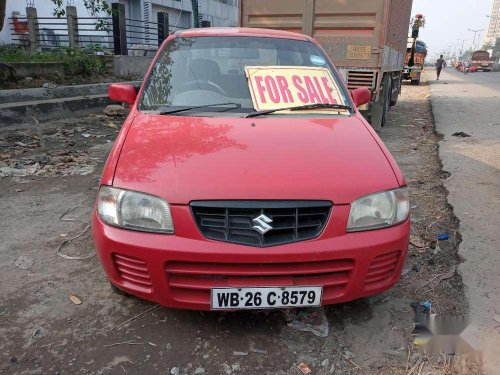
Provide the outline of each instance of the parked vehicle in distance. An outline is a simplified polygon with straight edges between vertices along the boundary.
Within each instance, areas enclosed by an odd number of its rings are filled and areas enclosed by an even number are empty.
[[[482,50],[478,50],[473,53],[471,59],[470,64],[475,70],[476,71],[480,71],[489,72],[493,70],[493,66],[495,61],[495,59],[491,57],[488,51]]]
[[[464,63],[459,65],[459,71],[465,74],[470,73],[476,72],[477,70],[477,68],[476,67],[471,65],[468,61]]]
[[[366,86],[349,91],[333,64],[315,40],[303,35],[282,31],[244,28],[205,28],[181,31],[170,35],[160,48],[138,93],[131,84],[111,84],[108,95],[114,101],[130,103],[131,109],[104,167],[92,220],[92,237],[105,272],[115,288],[165,306],[188,309],[215,310],[316,306],[344,302],[383,292],[399,279],[409,241],[409,204],[406,183],[395,161],[376,133],[359,112],[358,107],[369,102],[371,94]]]
[[[424,42],[419,40],[415,40],[410,36],[408,39],[406,56],[405,59],[405,64],[403,74],[403,80],[410,80],[412,85],[419,85],[421,77],[421,74],[424,68],[425,64],[425,60],[427,53],[427,48]]]
[[[249,27],[263,27],[298,32],[314,37],[321,45],[340,71],[349,89],[364,87],[371,89],[372,97],[368,106],[362,108],[363,112],[374,128],[378,128],[386,123],[391,106],[396,104],[399,96],[406,50],[406,45],[412,5],[412,0],[391,1],[387,0],[318,0],[314,1],[302,0],[254,0],[240,2],[240,26]]]

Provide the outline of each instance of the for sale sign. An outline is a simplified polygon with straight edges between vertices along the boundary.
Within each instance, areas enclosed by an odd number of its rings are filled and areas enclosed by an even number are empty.
[[[247,66],[245,70],[254,107],[257,111],[263,110],[285,108],[318,103],[327,104],[345,104],[339,93],[339,89],[328,69],[320,67],[274,66]]]

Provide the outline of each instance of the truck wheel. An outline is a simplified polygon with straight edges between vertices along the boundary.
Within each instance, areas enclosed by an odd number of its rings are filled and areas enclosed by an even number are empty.
[[[400,76],[397,81],[398,89],[395,95],[392,94],[392,89],[391,92],[391,99],[390,104],[391,106],[395,106],[397,103],[400,91],[401,91],[401,87],[402,81]]]
[[[419,85],[420,83],[420,78],[418,79],[411,80],[411,85]]]
[[[384,77],[383,92],[383,96],[382,94],[383,102],[382,104],[383,108],[381,126],[383,126],[387,123],[388,116],[390,109],[391,104],[392,82],[392,78],[388,75]]]

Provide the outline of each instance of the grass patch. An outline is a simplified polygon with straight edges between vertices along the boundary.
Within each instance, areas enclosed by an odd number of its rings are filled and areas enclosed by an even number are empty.
[[[63,47],[48,51],[30,53],[17,46],[0,46],[0,61],[5,63],[20,62],[38,63],[45,62],[60,62],[64,63],[64,74],[69,75],[80,75],[89,76],[93,74],[99,74],[103,71],[104,67],[95,54],[96,51],[92,48],[75,48]]]

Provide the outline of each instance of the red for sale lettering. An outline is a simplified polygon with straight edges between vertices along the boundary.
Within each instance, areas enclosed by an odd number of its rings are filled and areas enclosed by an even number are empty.
[[[335,104],[342,103],[336,84],[331,75],[326,68],[300,67],[247,67],[246,70],[249,82],[249,86],[254,104],[254,108],[258,110],[282,108],[311,104]]]

